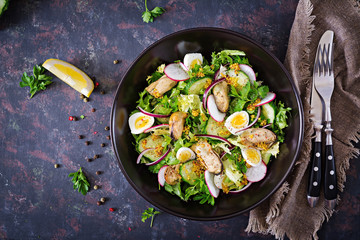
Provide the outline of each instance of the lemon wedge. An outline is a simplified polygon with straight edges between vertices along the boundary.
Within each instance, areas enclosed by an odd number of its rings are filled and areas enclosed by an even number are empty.
[[[92,92],[94,88],[94,84],[87,74],[82,71],[73,65],[64,61],[57,59],[49,59],[44,62],[42,66],[63,81],[73,88],[87,97],[89,97]]]

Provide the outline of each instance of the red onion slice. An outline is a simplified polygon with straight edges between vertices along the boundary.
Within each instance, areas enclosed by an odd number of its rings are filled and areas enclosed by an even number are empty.
[[[156,165],[157,164],[165,158],[169,153],[171,149],[172,148],[168,148],[167,152],[163,155],[157,160],[153,162],[149,163],[144,164],[148,166]]]
[[[197,134],[194,136],[201,137],[206,137],[222,141],[230,145],[230,146],[234,146],[226,139],[216,135],[201,134]]]
[[[144,133],[147,133],[156,129],[160,128],[165,127],[169,128],[169,124],[161,124],[159,125],[153,126],[145,130],[144,129]]]
[[[272,123],[270,123],[265,125],[261,128],[266,128],[272,125]]]
[[[228,153],[224,151],[221,155],[220,158],[221,159]],[[236,146],[233,146],[229,147],[229,150],[232,151],[235,147]]]
[[[136,163],[139,164],[142,157],[145,153],[149,151],[154,150],[154,148],[150,148],[143,150],[138,157]]]
[[[258,112],[256,117],[252,123],[247,126],[243,128],[238,130],[236,133],[236,134],[247,129],[251,127],[256,123],[260,116],[261,110],[259,106],[258,108]]]
[[[166,118],[170,116],[170,114],[168,115],[156,114],[150,113],[144,110],[140,107],[137,107],[141,113],[142,111],[142,113],[147,115],[150,116],[160,118]]]
[[[207,107],[206,109],[207,101],[207,97],[212,88],[217,84],[225,80],[225,78],[220,78],[220,79],[215,81],[211,83],[207,89],[205,91],[203,95],[203,106],[206,111]]]
[[[240,193],[241,192],[245,190],[250,187],[252,183],[250,181],[246,186],[239,190],[233,190],[229,191],[229,193],[234,194]]]

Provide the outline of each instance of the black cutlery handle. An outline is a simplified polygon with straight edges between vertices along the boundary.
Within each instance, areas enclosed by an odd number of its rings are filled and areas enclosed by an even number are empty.
[[[313,154],[311,161],[311,166],[309,178],[308,187],[308,196],[313,197],[319,197],[320,193],[321,173],[321,141],[317,141],[315,140],[312,154]]]
[[[333,145],[326,145],[325,148],[325,164],[324,185],[324,196],[326,200],[333,200],[337,198],[337,179],[336,174],[335,161],[333,149]]]

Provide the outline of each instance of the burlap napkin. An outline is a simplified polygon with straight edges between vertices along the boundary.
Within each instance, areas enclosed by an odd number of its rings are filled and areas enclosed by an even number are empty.
[[[309,208],[306,197],[309,171],[308,167],[311,156],[311,141],[313,130],[309,117],[309,104],[312,82],[312,74],[317,45],[323,33],[327,30],[331,30],[335,32],[334,43],[334,64],[335,86],[331,104],[334,149],[338,179],[338,190],[343,191],[346,175],[346,171],[349,167],[349,159],[359,154],[359,150],[353,147],[351,140],[358,141],[360,128],[360,18],[359,1],[349,0],[300,0],[297,8],[294,22],[291,31],[285,63],[298,87],[304,107],[305,129],[304,141],[300,157],[291,174],[281,188],[264,203],[250,212],[249,223],[246,232],[270,233],[281,240],[285,235],[291,239],[317,239],[317,233],[323,222],[331,217],[333,212],[326,209],[322,192],[319,202],[315,208]]]

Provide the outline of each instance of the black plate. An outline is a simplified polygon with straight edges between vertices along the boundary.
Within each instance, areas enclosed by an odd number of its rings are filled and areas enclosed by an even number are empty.
[[[258,43],[243,35],[229,30],[217,28],[196,28],[181,31],[171,34],[154,43],[140,54],[127,71],[118,87],[114,101],[111,116],[111,129],[113,149],[122,172],[134,189],[150,203],[162,210],[180,217],[195,220],[219,220],[235,216],[248,211],[261,203],[279,188],[290,172],[299,154],[303,136],[303,111],[301,102],[292,79],[284,67],[276,57]],[[146,76],[154,72],[159,64],[172,62],[176,60],[182,60],[185,54],[189,52],[198,52],[203,54],[206,59],[210,60],[211,52],[224,49],[237,49],[245,51],[249,60],[260,79],[277,94],[277,98],[293,109],[289,122],[289,127],[285,130],[286,134],[285,142],[281,144],[279,157],[269,165],[266,177],[261,182],[253,184],[250,188],[236,195],[222,194],[217,198],[214,206],[202,205],[195,201],[184,202],[164,190],[159,190],[156,174],[150,173],[145,165],[136,165],[137,154],[132,143],[134,141],[127,124],[128,114],[135,109],[138,95],[147,85]]]

